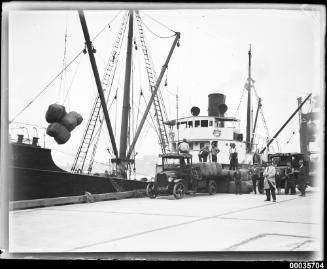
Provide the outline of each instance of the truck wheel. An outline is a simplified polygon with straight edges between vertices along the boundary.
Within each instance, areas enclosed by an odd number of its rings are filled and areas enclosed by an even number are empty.
[[[211,195],[215,194],[217,191],[217,186],[215,181],[211,180],[210,180],[208,184],[208,193]]]
[[[148,197],[152,199],[156,198],[157,194],[156,189],[155,191],[155,186],[153,182],[151,182],[147,185],[146,189],[146,193]]]
[[[185,188],[183,183],[179,182],[175,184],[173,190],[173,194],[176,199],[180,199],[183,198],[185,192]]]

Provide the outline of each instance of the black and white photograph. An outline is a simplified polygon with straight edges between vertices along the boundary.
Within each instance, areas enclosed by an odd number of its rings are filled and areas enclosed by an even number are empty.
[[[2,3],[1,126],[1,258],[79,258],[169,260],[219,260],[256,261],[264,260],[297,262],[316,261],[312,267],[299,267],[296,263],[289,268],[323,268],[324,224],[324,175],[325,49],[326,15],[324,6],[307,4],[201,4],[97,2],[14,2]]]

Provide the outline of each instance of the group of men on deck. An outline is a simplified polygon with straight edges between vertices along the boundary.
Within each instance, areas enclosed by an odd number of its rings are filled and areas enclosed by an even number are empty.
[[[207,162],[209,156],[210,157],[211,155],[211,161],[213,162],[217,162],[217,156],[220,151],[217,147],[217,144],[214,142],[212,142],[211,147],[211,149],[209,149],[209,145],[204,145],[200,150],[198,156],[200,162]],[[190,147],[189,149],[189,144],[188,144],[186,139],[183,139],[183,140],[179,145],[178,149],[180,153],[189,153]]]

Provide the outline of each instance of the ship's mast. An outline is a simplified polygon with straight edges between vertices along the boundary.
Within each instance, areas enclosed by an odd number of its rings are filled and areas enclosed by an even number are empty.
[[[128,119],[129,115],[130,103],[130,87],[131,79],[132,57],[133,35],[133,11],[129,11],[129,28],[127,44],[127,49],[126,60],[125,73],[124,94],[123,98],[122,115],[121,127],[120,140],[120,146],[119,157],[121,165],[120,166],[120,170],[125,170],[123,163],[126,161],[127,139],[128,133],[128,124],[129,120]]]
[[[247,110],[247,117],[246,134],[246,138],[247,152],[250,153],[252,148],[251,143],[250,141],[252,136],[251,133],[251,90],[252,86],[251,67],[251,43],[250,46],[248,53],[249,60],[248,65],[248,77],[246,85],[246,90],[248,91]]]

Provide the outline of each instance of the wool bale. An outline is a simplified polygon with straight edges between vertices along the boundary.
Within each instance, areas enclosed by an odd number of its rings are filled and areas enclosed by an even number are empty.
[[[217,191],[217,193],[228,193],[229,186],[229,182],[227,181],[216,181]]]
[[[77,124],[78,125],[80,125],[82,123],[83,119],[83,117],[78,113],[74,111],[71,111],[70,114],[76,118]]]
[[[50,123],[58,122],[59,121],[65,116],[66,112],[65,107],[61,105],[57,104],[51,104],[48,108],[48,109],[45,116],[47,122]]]
[[[253,189],[252,183],[251,183],[248,181],[241,181],[241,188],[240,192],[243,193],[250,193],[254,190]],[[235,185],[234,181],[230,181],[229,184],[228,189],[228,193],[235,193]]]
[[[201,178],[204,180],[210,179],[210,173],[207,163],[198,163],[197,165],[200,169]]]
[[[70,112],[66,114],[59,122],[61,124],[70,132],[77,126],[77,118],[75,114],[75,113]]]
[[[216,174],[219,175],[223,174],[222,173],[222,165],[219,163],[215,163],[214,161],[214,163],[216,167],[215,171],[216,169]]]
[[[249,170],[247,169],[239,169],[241,176],[241,181],[245,181],[249,180],[249,178],[248,174]]]
[[[47,133],[49,136],[54,137],[55,141],[59,144],[63,144],[67,142],[69,139],[71,135],[69,131],[62,125],[59,123],[55,122],[55,123],[50,124],[47,129]]]

